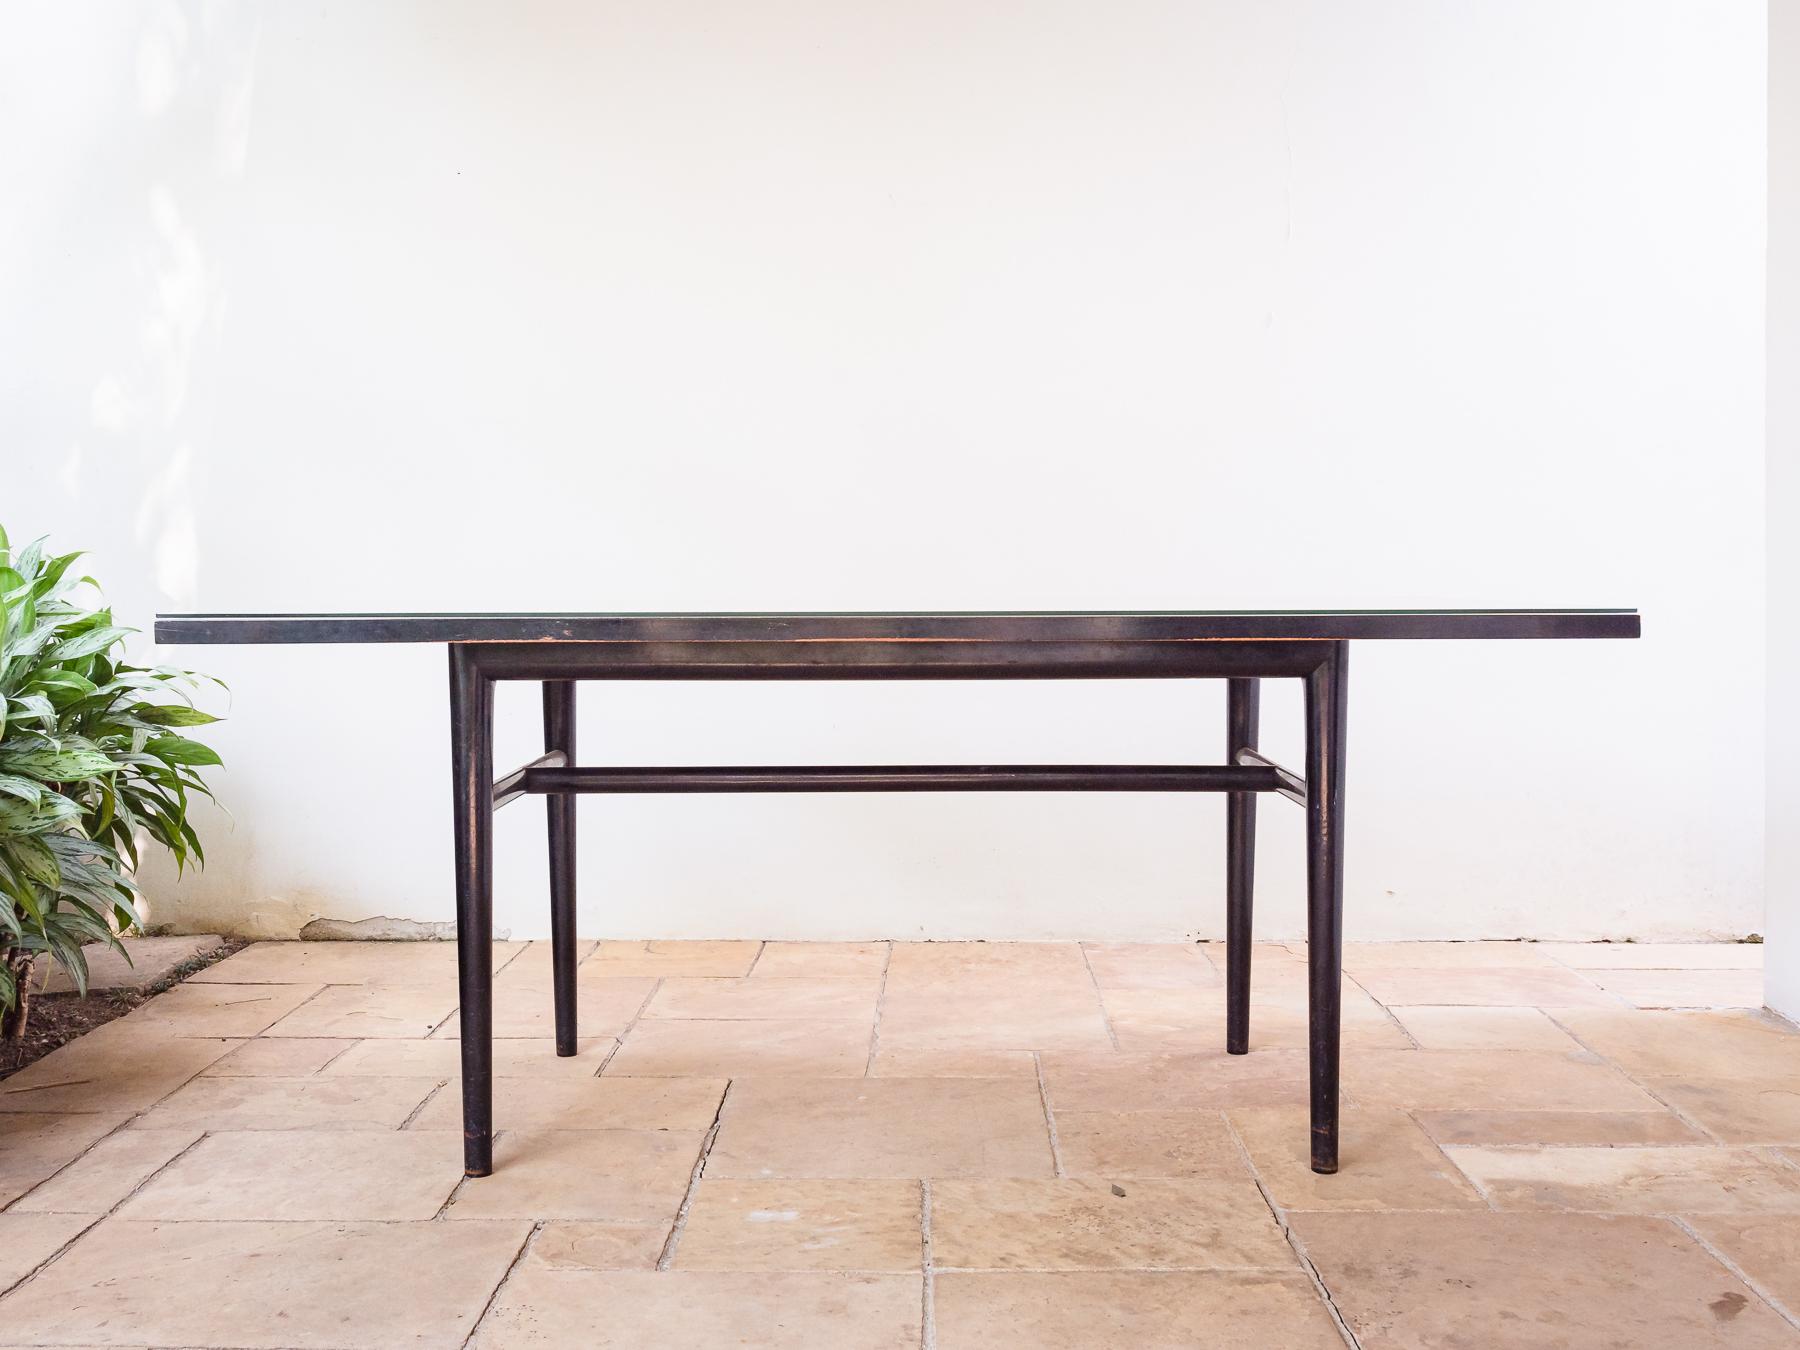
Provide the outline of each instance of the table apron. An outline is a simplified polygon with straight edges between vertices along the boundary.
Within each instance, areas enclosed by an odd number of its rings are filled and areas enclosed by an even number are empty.
[[[450,644],[468,658],[481,678],[497,680],[809,680],[1256,678],[1305,677],[1327,661],[1336,643],[1322,640],[1191,639],[1052,642],[971,640],[831,639],[817,640],[664,642],[467,642]]]

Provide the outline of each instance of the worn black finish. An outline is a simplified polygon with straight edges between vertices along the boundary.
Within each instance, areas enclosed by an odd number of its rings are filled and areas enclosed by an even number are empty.
[[[568,757],[559,751],[544,754],[498,779],[493,783],[493,806],[496,810],[527,794],[525,783],[527,773],[533,770],[548,767],[560,767],[568,763]]]
[[[1338,1170],[1338,1150],[1344,828],[1348,643],[1329,643],[1326,657],[1305,682],[1306,734],[1309,1009],[1309,1047],[1312,1171],[1328,1174]]]
[[[564,1058],[577,1053],[576,958],[576,797],[566,791],[547,797],[550,907],[556,1054]],[[546,681],[543,686],[543,703],[545,758],[559,757],[565,765],[573,765],[576,753],[576,683],[572,681]],[[525,771],[527,791],[533,772],[555,772],[552,768]]]
[[[470,648],[452,644],[449,657],[457,915],[465,1175],[488,1176],[492,1169],[492,858],[493,776],[492,761],[493,681],[479,669]]]
[[[1228,794],[1228,1051],[1247,1052],[1256,793],[1273,792],[1304,803],[1307,812],[1311,1141],[1313,1170],[1337,1170],[1343,880],[1343,821],[1348,638],[1630,638],[1640,632],[1637,614],[1626,610],[847,615],[472,615],[158,616],[159,642],[449,642],[466,1172],[481,1177],[492,1169],[492,812],[527,792],[548,795],[557,1052],[574,1053],[575,798],[584,793],[868,791],[1221,791]],[[1229,680],[1227,762],[1222,765],[595,767],[575,764],[575,687],[578,680],[1221,678]],[[496,782],[492,762],[493,691],[498,680],[543,680],[546,753]],[[1308,733],[1304,779],[1257,750],[1260,679],[1303,679]]]
[[[1206,791],[1238,794],[1284,790],[1276,770],[1253,767],[1198,765],[1129,765],[879,766],[633,767],[532,768],[524,772],[523,791],[539,793],[671,793],[987,791]]]
[[[1320,643],[1305,641],[1230,642],[1209,640],[1043,641],[808,639],[792,641],[592,642],[484,642],[467,644],[483,668],[499,679],[710,680],[868,680],[1174,678],[1245,675],[1304,677],[1319,661]]]
[[[1256,803],[1253,792],[1233,792],[1227,799],[1227,1017],[1226,1046],[1228,1054],[1247,1055],[1252,946]],[[1259,729],[1260,685],[1256,679],[1234,678],[1228,681],[1226,762],[1237,765],[1244,754],[1256,750]]]
[[[1237,751],[1234,761],[1241,765],[1264,767],[1275,771],[1280,785],[1275,791],[1299,805],[1307,805],[1307,785],[1305,779],[1254,749],[1244,748]]]
[[[1495,609],[1477,610],[1256,611],[702,614],[172,614],[156,616],[155,640],[168,643],[279,643],[519,641],[532,642],[605,641],[671,642],[839,640],[901,642],[928,640],[995,642],[1131,642],[1157,640],[1255,640],[1633,638],[1639,636],[1639,615],[1630,609]]]

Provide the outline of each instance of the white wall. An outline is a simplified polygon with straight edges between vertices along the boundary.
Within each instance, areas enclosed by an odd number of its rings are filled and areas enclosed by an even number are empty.
[[[1699,3],[873,3],[839,0],[127,6],[13,3],[0,18],[0,414],[7,527],[86,547],[131,619],[165,609],[1242,607],[1640,604],[1642,643],[1359,646],[1353,676],[1348,919],[1353,936],[1735,936],[1761,926],[1763,68],[1763,8]],[[879,797],[592,800],[583,813],[583,929],[616,935],[1173,935],[1221,931],[1222,803],[1185,797]],[[450,917],[443,654],[435,648],[165,652],[224,676],[234,689],[211,870],[178,887],[156,878],[157,918],[285,933],[314,915]],[[1223,694],[1208,686],[589,687],[583,748],[621,762],[1212,759],[1220,752]],[[541,807],[501,815],[498,926],[543,932]],[[1301,931],[1298,812],[1264,807],[1263,931]],[[501,761],[533,753],[534,700],[505,690]],[[1266,699],[1267,744],[1298,755],[1297,697]]]
[[[1800,1020],[1800,785],[1795,784],[1793,766],[1800,761],[1800,709],[1794,705],[1793,691],[1800,674],[1800,542],[1794,525],[1800,518],[1800,391],[1792,378],[1800,363],[1800,0],[1770,0],[1767,357],[1768,565],[1768,647],[1767,902],[1766,999],[1771,1007]]]

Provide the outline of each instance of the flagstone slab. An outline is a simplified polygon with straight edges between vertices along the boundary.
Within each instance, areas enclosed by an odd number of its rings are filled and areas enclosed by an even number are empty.
[[[1293,1228],[1343,1317],[1365,1350],[1437,1350],[1504,1345],[1509,1350],[1598,1350],[1602,1347],[1670,1347],[1745,1350],[1792,1350],[1796,1333],[1760,1297],[1674,1224],[1658,1218],[1540,1213],[1303,1213],[1292,1216]]]
[[[1026,1270],[1296,1268],[1296,1259],[1254,1182],[1247,1175],[1236,1179],[1134,1179],[1118,1183],[1090,1179],[933,1181],[931,1188],[932,1259],[939,1268]]]
[[[1344,1344],[1326,1308],[1305,1275],[1255,1271],[1074,1271],[1066,1272],[947,1272],[935,1277],[936,1350],[1001,1350],[1002,1346],[1042,1350],[1195,1350],[1199,1347],[1231,1347],[1235,1350],[1341,1350]]]
[[[201,1138],[200,1130],[129,1130],[119,1130],[96,1142],[87,1152],[15,1203],[8,1213],[25,1212],[103,1215],[125,1200],[138,1186]]]
[[[124,953],[107,943],[89,943],[82,948],[88,971],[87,988],[90,993],[126,989],[145,989],[167,978],[181,965],[222,947],[225,939],[215,934],[122,938]],[[74,983],[60,964],[52,963],[41,987],[43,993],[74,993]]]
[[[644,1350],[648,1347],[754,1347],[758,1350],[914,1350],[921,1344],[922,1296],[920,1275],[800,1272],[604,1272],[556,1268],[528,1254],[501,1291],[472,1344],[472,1350],[532,1350],[580,1346],[592,1350]]]
[[[902,1178],[1054,1175],[1048,1128],[1036,1081],[1021,1079],[927,1079],[751,1078],[734,1082],[706,1168],[708,1178]]]
[[[82,1338],[97,1345],[179,1347],[225,1345],[265,1350],[390,1350],[394,1347],[458,1347],[467,1336],[531,1231],[527,1221],[449,1223],[153,1222],[109,1218],[92,1228],[58,1259],[0,1302],[0,1320],[9,1336],[27,1344],[51,1344]]]

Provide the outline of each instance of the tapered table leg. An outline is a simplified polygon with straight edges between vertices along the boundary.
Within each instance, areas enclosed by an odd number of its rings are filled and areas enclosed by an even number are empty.
[[[1248,1052],[1248,1041],[1253,919],[1253,887],[1255,855],[1256,793],[1234,791],[1227,796],[1227,1014],[1226,1047],[1229,1054],[1240,1055]],[[1226,764],[1235,765],[1239,751],[1258,747],[1260,684],[1255,678],[1228,679],[1228,722]]]
[[[472,644],[450,644],[449,657],[454,802],[454,817],[465,1174],[484,1177],[492,1172],[492,754],[493,682],[480,671]]]
[[[1338,1170],[1344,820],[1344,786],[1348,642],[1330,642],[1326,659],[1305,681],[1306,727],[1309,1008],[1309,1040],[1312,1171],[1329,1174]]]
[[[552,794],[546,797],[548,832],[550,907],[556,1054],[564,1057],[576,1055],[578,1030],[575,974],[576,962],[576,795]],[[570,767],[576,763],[576,681],[545,681],[543,685],[544,750],[563,752]]]

